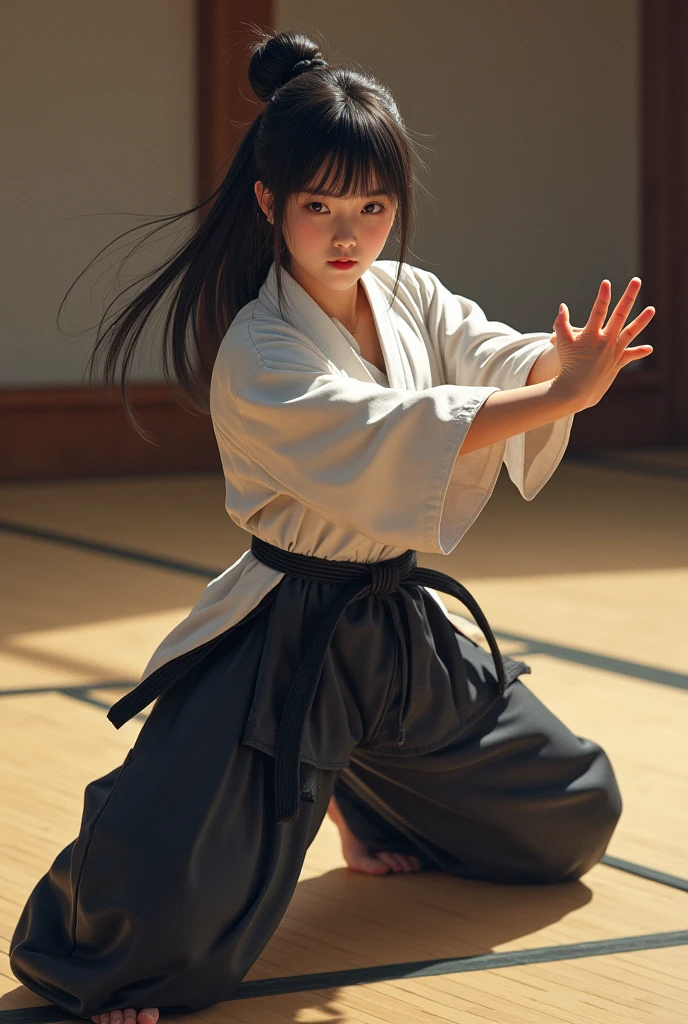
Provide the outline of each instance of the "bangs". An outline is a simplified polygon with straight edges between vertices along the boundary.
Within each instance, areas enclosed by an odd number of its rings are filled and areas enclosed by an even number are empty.
[[[310,135],[311,144],[292,167],[292,180],[289,192],[316,194],[338,198],[363,198],[383,194],[400,199],[406,192],[406,178],[403,154],[399,151],[397,140],[377,120],[373,121],[365,111],[355,110],[353,119],[345,107],[344,114],[333,127]]]

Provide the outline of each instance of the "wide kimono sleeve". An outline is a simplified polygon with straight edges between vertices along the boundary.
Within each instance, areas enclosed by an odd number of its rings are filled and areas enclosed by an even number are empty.
[[[346,376],[303,344],[286,337],[261,346],[260,363],[234,392],[234,401],[253,482],[291,496],[331,522],[385,544],[437,553],[450,553],[488,500],[501,464],[504,444],[458,456],[473,419],[485,400],[498,387],[442,385],[418,391],[387,387]],[[218,373],[214,390],[219,405],[224,378]]]
[[[488,320],[476,301],[452,293],[433,273],[416,269],[416,275],[422,290],[426,326],[448,382],[465,386],[494,387],[503,390],[524,387],[530,371],[540,354],[551,348],[550,334],[538,333],[522,334],[504,323]],[[507,438],[503,459],[511,479],[525,500],[532,500],[550,478],[561,461],[569,440],[574,414],[569,414],[554,421]]]

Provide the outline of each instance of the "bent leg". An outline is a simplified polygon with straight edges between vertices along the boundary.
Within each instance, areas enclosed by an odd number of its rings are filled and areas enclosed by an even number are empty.
[[[189,1013],[228,998],[256,960],[282,918],[296,886],[306,852],[325,815],[337,773],[302,765],[302,808],[296,821],[277,824],[273,791],[273,757],[240,744],[261,647],[249,630],[229,654],[219,646],[200,667],[195,680],[181,680],[157,701],[122,766],[86,786],[81,833],[59,856],[31,893],[11,940],[10,965],[16,977],[35,993],[82,1018],[117,1008],[151,1006]]]
[[[577,879],[603,856],[621,813],[622,801],[613,769],[604,750],[591,740],[575,736],[518,678],[476,723],[440,750],[408,756],[357,749],[335,785],[334,794],[351,831],[375,850],[390,849],[416,855],[424,865],[465,877],[513,883],[551,882]]]

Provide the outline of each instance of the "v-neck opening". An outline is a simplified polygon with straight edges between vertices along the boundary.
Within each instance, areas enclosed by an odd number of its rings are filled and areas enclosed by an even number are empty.
[[[388,353],[386,349],[385,340],[383,336],[384,332],[378,319],[374,300],[369,293],[367,285],[364,279],[369,270],[363,274],[359,280],[363,289],[368,302],[382,356],[385,369],[383,371],[388,381],[391,383],[389,360]],[[359,347],[359,356],[360,354],[360,345]],[[366,362],[371,363],[367,359]]]
[[[346,334],[354,343],[352,347],[355,353],[369,372],[368,367],[373,367],[379,373],[383,373],[387,381],[391,386],[391,381],[388,352],[386,347],[383,327],[378,319],[375,301],[371,295],[364,279],[369,270],[363,274],[359,280],[366,296],[375,328],[385,368],[384,371],[363,357],[360,346],[354,335],[337,318],[333,318]]]
[[[361,358],[370,374],[376,381],[378,383],[384,386],[391,386],[389,380],[388,375],[373,363],[361,356]]]

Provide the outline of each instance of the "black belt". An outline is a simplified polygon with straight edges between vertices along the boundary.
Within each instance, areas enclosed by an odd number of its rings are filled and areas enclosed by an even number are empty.
[[[316,691],[330,640],[345,609],[355,600],[368,594],[384,597],[396,590],[402,582],[430,587],[454,596],[470,610],[487,641],[495,663],[500,695],[504,694],[507,684],[502,656],[489,624],[477,602],[467,589],[446,573],[417,566],[417,552],[410,550],[395,558],[373,562],[362,562],[328,559],[284,550],[253,535],[250,552],[262,563],[289,576],[316,581],[331,582],[351,580],[351,585],[344,589],[329,609],[290,686],[281,717],[277,741],[274,779],[277,820],[282,823],[298,818],[300,803],[300,756],[303,731]],[[172,685],[220,640],[220,636],[163,666],[110,708],[107,718],[118,728]]]

